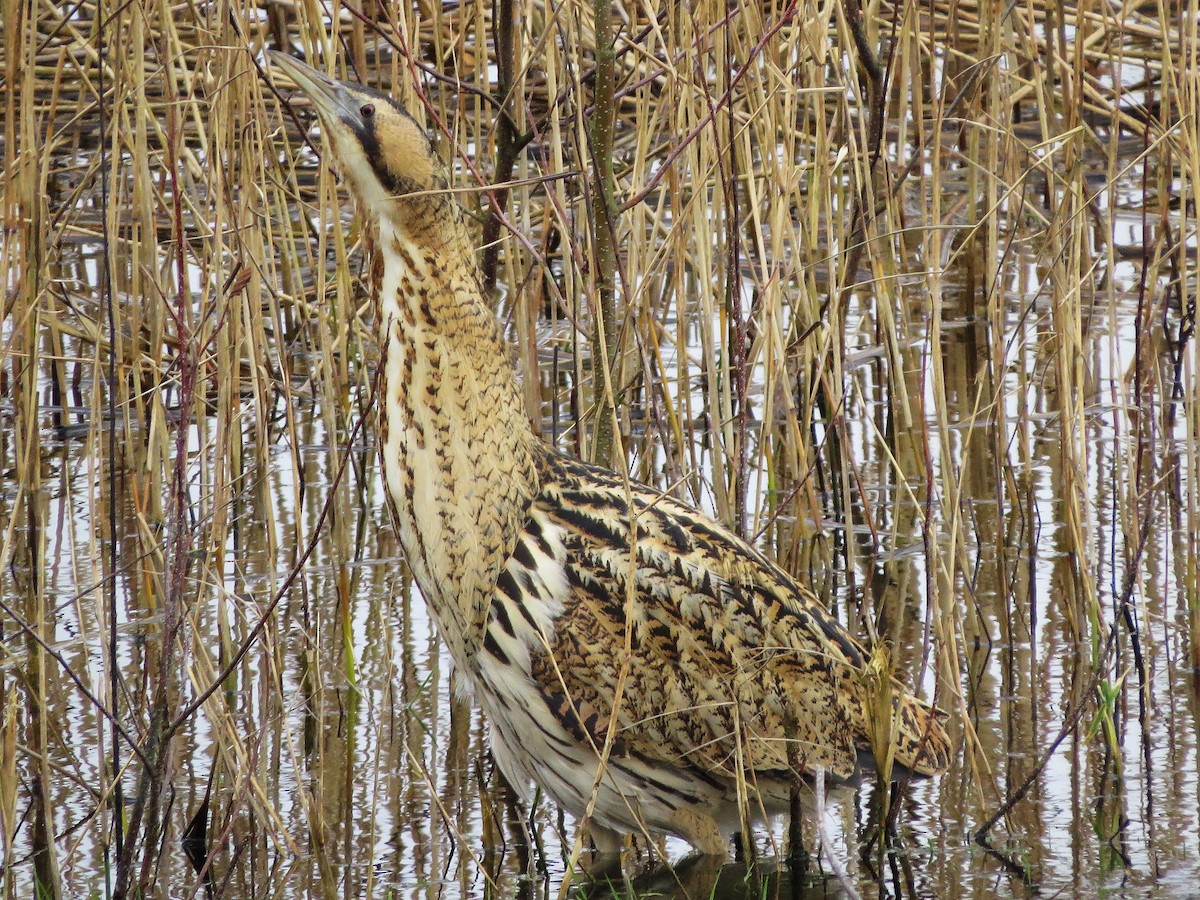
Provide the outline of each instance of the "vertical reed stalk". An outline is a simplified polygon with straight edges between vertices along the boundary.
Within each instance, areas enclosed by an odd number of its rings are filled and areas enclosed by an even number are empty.
[[[533,135],[523,134],[517,123],[517,72],[521,59],[519,22],[513,0],[493,0],[493,41],[496,57],[497,74],[495,100],[498,111],[495,123],[496,154],[493,181],[496,185],[489,194],[488,209],[482,233],[481,277],[486,291],[492,291],[496,287],[502,218],[508,207],[510,188],[504,185],[511,180],[518,155]]]
[[[610,4],[604,0],[592,0],[596,46],[592,112],[589,123],[589,152],[591,163],[589,222],[594,252],[592,283],[593,321],[592,354],[596,404],[594,436],[590,445],[589,458],[602,465],[614,465],[617,388],[615,380],[618,359],[618,329],[616,312],[618,205],[613,167],[615,107],[615,53]]]

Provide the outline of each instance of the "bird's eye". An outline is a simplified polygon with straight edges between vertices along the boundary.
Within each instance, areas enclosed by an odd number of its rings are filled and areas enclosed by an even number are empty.
[[[374,104],[369,103],[363,105],[360,109],[360,114],[365,118],[370,118],[374,116],[375,110]]]

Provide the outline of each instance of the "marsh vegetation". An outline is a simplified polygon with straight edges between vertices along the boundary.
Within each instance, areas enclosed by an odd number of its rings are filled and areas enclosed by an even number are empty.
[[[728,522],[819,592],[852,631],[889,648],[885,663],[941,706],[961,751],[944,777],[831,798],[822,835],[804,822],[815,884],[835,859],[864,896],[1180,895],[1200,878],[1200,562],[1200,376],[1194,337],[1200,4],[901,2],[546,4],[536,1],[342,5],[3,0],[0,387],[0,886],[2,896],[560,896],[576,833],[549,802],[518,803],[487,757],[485,726],[461,699],[389,525],[373,450],[371,365],[376,353],[356,224],[305,117],[271,89],[261,50],[284,47],[400,96],[439,138],[464,204],[478,216],[481,271],[511,338],[531,420],[567,451],[608,461]],[[765,869],[788,851],[788,822],[772,823],[742,848]],[[744,864],[690,873],[723,897],[745,889]],[[675,880],[660,866],[641,889],[666,891]],[[792,891],[790,875],[761,889]]]

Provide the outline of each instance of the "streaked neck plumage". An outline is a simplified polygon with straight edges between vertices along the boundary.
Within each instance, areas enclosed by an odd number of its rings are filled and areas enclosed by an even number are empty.
[[[527,421],[499,326],[478,285],[473,243],[456,200],[446,188],[446,172],[422,126],[403,105],[379,90],[335,79],[280,52],[270,52],[273,63],[289,74],[314,105],[337,167],[354,194],[372,252],[370,284],[381,341],[379,442],[387,492],[408,562],[458,666],[471,673],[487,622],[492,597],[501,569],[516,548],[518,535],[539,485],[535,462],[544,451]]]
[[[381,373],[378,402],[381,458],[389,498],[408,562],[459,667],[468,669],[481,641],[496,578],[513,550],[529,506],[538,489],[535,459],[538,441],[525,415],[504,339],[494,313],[483,300],[477,276],[474,247],[460,207],[450,194],[430,192],[394,200],[395,208],[370,225],[373,235],[372,293],[381,339]]]

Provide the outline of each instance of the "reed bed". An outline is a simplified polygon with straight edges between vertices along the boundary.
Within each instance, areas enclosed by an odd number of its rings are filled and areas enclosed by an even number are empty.
[[[3,1],[3,314],[0,336],[0,891],[5,896],[557,896],[571,884],[572,829],[547,801],[518,802],[488,760],[482,723],[460,699],[386,520],[370,418],[375,325],[365,313],[360,239],[343,190],[305,142],[306,111],[272,89],[262,50],[283,47],[397,95],[438,136],[464,205],[478,217],[481,272],[510,335],[532,422],[566,450],[610,463],[704,508],[763,546],[883,649],[878,661],[938,701],[962,750],[947,776],[830,807],[837,833],[802,836],[865,893],[972,897],[984,891],[1151,892],[1195,883],[1200,855],[1196,738],[1200,660],[1200,401],[1194,331],[1200,4],[809,2],[359,4]],[[634,891],[686,883],[705,896],[745,884],[744,869],[653,871]],[[780,826],[743,839],[744,858],[765,861],[790,852]]]

